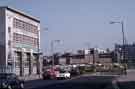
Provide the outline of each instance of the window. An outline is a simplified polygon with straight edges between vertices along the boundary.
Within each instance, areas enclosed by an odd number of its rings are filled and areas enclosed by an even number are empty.
[[[11,59],[11,52],[9,52],[8,55],[8,59]]]
[[[38,27],[32,24],[22,21],[18,19],[14,18],[13,22],[13,26],[16,28],[24,30],[28,32],[35,33],[33,34],[38,34]]]
[[[11,27],[8,27],[8,31],[10,34],[11,30]]]
[[[8,40],[8,45],[11,46],[11,40]]]
[[[29,61],[25,61],[24,63],[24,67],[27,68],[29,67]]]
[[[33,37],[28,36],[16,33],[13,33],[13,40],[15,43],[19,43],[26,44],[33,46],[37,46],[38,39]],[[9,42],[9,44],[10,44],[10,43]]]

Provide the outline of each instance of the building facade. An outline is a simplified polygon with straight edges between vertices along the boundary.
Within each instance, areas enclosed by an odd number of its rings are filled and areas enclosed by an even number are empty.
[[[110,53],[99,53],[99,61],[98,62],[105,65],[112,64],[113,62],[113,56],[114,56],[113,52],[108,52]]]
[[[75,53],[69,52],[67,52],[63,54],[55,54],[54,57],[54,64],[56,65],[60,65],[58,64],[63,65],[78,64],[95,64],[99,63],[104,64],[109,64],[109,65],[113,63],[114,57],[114,52],[112,51],[100,51],[96,49],[98,48],[91,48],[87,50],[80,50]],[[45,66],[49,64],[53,65],[52,64],[52,61],[51,56],[49,57],[44,57],[44,64],[43,62],[44,66]]]
[[[39,59],[40,41],[40,21],[36,18],[25,13],[10,7],[4,6],[6,7],[0,7],[0,66],[8,67],[15,73],[18,75],[22,76],[27,75],[36,74],[40,72],[40,63]]]
[[[115,53],[117,54],[116,59],[117,57],[117,61],[122,63],[124,61],[127,63],[129,69],[130,68],[135,68],[135,44],[127,44],[123,46],[124,45],[120,45],[116,44],[115,47]],[[123,53],[124,53],[124,54],[123,55]],[[124,59],[123,58],[124,56]]]
[[[87,50],[85,50],[85,59],[88,64],[94,64],[98,62],[99,58],[99,54],[97,49],[95,48],[91,48]]]

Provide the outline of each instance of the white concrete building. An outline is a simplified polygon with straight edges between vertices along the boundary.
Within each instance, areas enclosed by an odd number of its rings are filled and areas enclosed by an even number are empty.
[[[7,6],[3,7],[0,7],[0,66],[3,67],[3,66],[7,68],[7,67],[9,68],[18,75],[22,76],[27,75],[36,74],[40,72],[40,66],[39,57],[40,41],[40,20],[23,12]]]

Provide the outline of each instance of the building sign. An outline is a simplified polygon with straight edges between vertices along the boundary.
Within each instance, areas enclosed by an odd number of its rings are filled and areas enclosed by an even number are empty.
[[[15,46],[15,47],[17,50],[18,51],[22,51],[22,48],[25,48],[25,50],[30,52],[32,48],[33,52],[38,52],[38,49],[32,46],[25,44],[16,43]]]

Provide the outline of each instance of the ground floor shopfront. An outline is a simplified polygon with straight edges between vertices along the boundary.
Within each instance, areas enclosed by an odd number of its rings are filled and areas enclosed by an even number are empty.
[[[39,59],[40,59],[39,55],[40,54],[32,51],[30,51],[18,50],[14,49],[11,54],[11,57],[9,58],[7,58],[6,69],[8,69],[9,72],[13,72],[19,76],[23,76],[32,75],[40,74],[41,70],[41,63]]]
[[[39,60],[37,59],[39,59],[37,54],[36,54],[29,52],[20,52],[22,51],[18,52],[20,51],[15,51],[14,54],[15,65],[14,69],[15,67],[14,71],[16,74],[21,76],[34,74],[38,74],[39,70],[38,66],[39,68]]]

